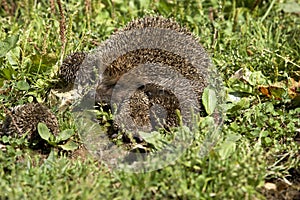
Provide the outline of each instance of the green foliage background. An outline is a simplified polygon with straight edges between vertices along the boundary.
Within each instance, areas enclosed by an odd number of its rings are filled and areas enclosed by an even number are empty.
[[[267,98],[259,93],[257,86],[261,84],[271,85],[292,78],[299,81],[300,71],[300,16],[300,1],[281,1],[197,0],[190,1],[180,0],[159,1],[155,0],[102,0],[81,1],[70,0],[61,2],[66,26],[64,43],[61,36],[59,8],[55,0],[53,8],[48,1],[27,0],[23,1],[2,0],[0,10],[0,99],[1,103],[0,120],[3,121],[9,108],[29,102],[36,101],[49,104],[46,97],[50,89],[57,80],[56,75],[58,67],[67,54],[78,51],[88,51],[94,48],[116,30],[133,19],[147,15],[160,15],[174,18],[182,25],[187,27],[199,38],[200,42],[211,56],[224,81],[228,93],[237,100],[228,99],[226,117],[220,138],[215,146],[207,149],[205,156],[200,156],[202,142],[200,138],[174,163],[162,169],[147,173],[132,174],[119,171],[111,171],[107,166],[88,157],[71,159],[67,156],[52,154],[46,159],[48,155],[38,154],[27,148],[26,140],[7,137],[0,137],[0,199],[177,199],[264,199],[267,194],[264,188],[265,183],[280,180],[292,183],[293,190],[300,192],[300,183],[294,182],[291,172],[297,170],[299,175],[299,138],[300,128],[299,121],[300,111],[299,104],[286,93],[281,94],[280,99]],[[55,106],[51,108],[58,117],[62,130],[76,127],[69,113],[61,113]],[[240,69],[249,70],[254,77],[253,81],[244,82],[231,77]]]

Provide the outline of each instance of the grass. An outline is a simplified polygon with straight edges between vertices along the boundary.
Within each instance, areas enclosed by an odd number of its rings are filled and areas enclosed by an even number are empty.
[[[59,0],[52,5],[48,2],[28,0],[24,1],[16,1],[2,0],[0,10],[0,87],[0,99],[1,103],[0,122],[4,120],[11,107],[34,101],[51,105],[47,97],[50,89],[57,80],[56,74],[59,66],[66,55],[78,51],[89,51],[106,39],[116,30],[135,18],[153,14],[157,14],[174,18],[182,25],[186,26],[199,38],[200,42],[210,55],[224,82],[228,96],[226,106],[226,115],[219,139],[215,145],[207,149],[207,153],[200,157],[203,139],[199,137],[183,154],[177,161],[161,169],[146,173],[127,173],[123,171],[112,171],[104,164],[76,151],[71,159],[68,155],[73,153],[55,150],[49,155],[31,150],[25,138],[0,137],[0,199],[184,199],[297,199],[300,195],[300,158],[299,154],[300,114],[299,102],[300,52],[299,36],[300,32],[299,1],[199,1],[158,1],[154,0],[76,1],[61,2],[63,16],[59,11]],[[54,105],[50,106],[58,118],[61,130],[76,129],[70,111],[62,112]],[[75,135],[72,139],[80,143],[80,137]],[[277,188],[272,190],[267,188],[268,184]],[[239,69],[243,76],[237,73]]]

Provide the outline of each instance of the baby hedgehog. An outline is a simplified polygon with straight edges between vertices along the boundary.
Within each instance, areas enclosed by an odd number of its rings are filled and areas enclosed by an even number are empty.
[[[18,137],[22,137],[26,133],[28,133],[27,137],[29,141],[33,142],[35,141],[39,141],[40,139],[37,129],[37,126],[39,122],[45,123],[50,130],[54,135],[58,135],[59,129],[58,122],[56,116],[45,106],[39,103],[30,103],[13,108],[12,112],[8,114],[4,122],[2,129],[2,135],[12,135]]]
[[[76,52],[66,57],[63,62],[59,70],[59,77],[61,78],[62,82],[66,84],[73,84],[76,78],[76,74],[80,67],[80,66],[86,57],[86,53],[82,52]]]

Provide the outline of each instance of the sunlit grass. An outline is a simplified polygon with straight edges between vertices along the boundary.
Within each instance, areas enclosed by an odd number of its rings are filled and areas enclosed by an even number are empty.
[[[292,179],[290,171],[297,170],[299,178],[299,144],[300,120],[299,99],[293,99],[288,92],[289,86],[285,84],[279,88],[278,83],[286,83],[292,79],[299,83],[300,71],[300,48],[299,37],[300,31],[299,2],[285,4],[274,1],[165,1],[147,0],[135,1],[131,0],[119,1],[75,1],[62,2],[66,24],[65,36],[66,44],[61,40],[60,23],[61,17],[56,3],[54,13],[49,2],[27,0],[5,5],[3,1],[0,11],[0,91],[0,125],[11,107],[35,101],[50,105],[47,95],[49,91],[57,81],[56,73],[63,57],[73,52],[92,50],[116,30],[134,18],[155,14],[172,17],[182,25],[186,26],[198,37],[200,42],[210,55],[223,80],[227,91],[235,101],[228,99],[228,108],[219,140],[206,151],[205,155],[201,155],[202,139],[194,141],[178,160],[165,168],[147,173],[128,173],[120,171],[112,171],[104,164],[98,162],[83,154],[82,158],[76,156],[70,158],[62,151],[47,155],[29,149],[26,140],[4,137],[0,137],[0,197],[5,199],[175,199],[264,199],[266,194],[263,189],[266,182],[277,180],[292,184],[292,188],[299,193],[300,184]],[[56,115],[62,129],[76,128],[70,111],[61,111],[55,106],[50,107]],[[257,89],[263,82],[268,89],[284,90],[284,93],[276,93],[266,96]],[[241,69],[251,72],[253,76],[259,74],[254,81],[240,76],[235,80],[236,72]],[[300,85],[295,85],[296,92],[298,96]],[[73,138],[80,143],[80,135]],[[9,38],[15,37],[17,41]]]

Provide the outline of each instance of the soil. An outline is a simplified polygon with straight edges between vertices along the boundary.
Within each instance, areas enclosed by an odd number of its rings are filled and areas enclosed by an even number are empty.
[[[267,200],[300,200],[300,168],[297,169],[293,168],[289,171],[291,176],[286,181],[279,179],[274,179],[266,180],[266,182],[265,186],[261,191]],[[266,187],[267,183],[270,186],[274,186],[272,187]]]

